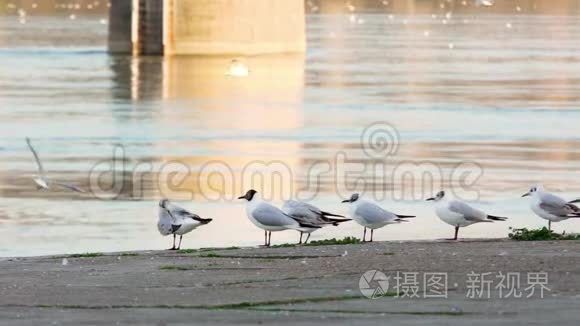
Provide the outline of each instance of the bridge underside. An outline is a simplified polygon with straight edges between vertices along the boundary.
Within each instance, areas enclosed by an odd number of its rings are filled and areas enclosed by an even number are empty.
[[[306,47],[304,1],[299,0],[122,0],[111,1],[109,33],[109,52],[114,53],[124,53],[160,55],[214,55],[231,54],[248,55],[276,53],[304,52]]]

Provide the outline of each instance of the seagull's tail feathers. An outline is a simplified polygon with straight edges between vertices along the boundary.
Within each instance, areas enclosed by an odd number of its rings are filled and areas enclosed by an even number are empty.
[[[339,225],[339,223],[340,223],[352,220],[352,219],[345,218],[345,216],[337,214],[330,213],[325,211],[320,211],[320,218],[326,222],[335,226]],[[338,218],[331,218],[333,217],[340,217]]]
[[[198,222],[203,225],[210,223],[213,219],[209,218],[203,218],[196,214],[193,214],[183,210],[182,211],[181,213],[190,218]]]
[[[396,218],[395,221],[400,223],[405,222],[411,222],[407,220],[402,218]]]
[[[580,198],[578,199],[576,199],[572,201],[568,202],[569,204],[580,203]]]
[[[502,217],[490,215],[489,215],[486,217],[490,220],[497,221],[505,221],[509,218],[505,217]]]
[[[324,217],[329,217],[327,216],[335,217],[339,217],[344,218],[345,216],[337,214],[330,213],[325,211],[321,211],[321,215]]]
[[[345,218],[345,219],[328,218],[326,219],[331,222],[333,226],[338,226],[340,223],[345,222],[353,220],[351,219]]]
[[[203,218],[199,217],[197,220],[202,224],[206,224],[210,223],[213,219],[209,218]]]
[[[417,216],[407,215],[402,215],[394,214],[396,215],[398,219],[414,218]]]

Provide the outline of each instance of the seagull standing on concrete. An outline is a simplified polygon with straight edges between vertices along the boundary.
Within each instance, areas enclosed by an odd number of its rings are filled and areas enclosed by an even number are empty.
[[[300,222],[314,225],[322,227],[329,225],[337,226],[343,222],[349,221],[352,219],[345,219],[344,216],[323,211],[313,205],[303,202],[292,200],[287,200],[282,208],[282,211],[296,220]],[[308,234],[305,243],[307,243],[310,237],[311,233],[319,228],[308,228],[303,231],[299,230],[300,234],[300,239],[299,244],[302,244],[302,238],[304,233]],[[335,218],[337,217],[343,217],[341,218]]]
[[[366,229],[371,228],[370,242],[372,242],[374,229],[380,228],[389,224],[397,224],[403,222],[408,222],[404,219],[416,217],[409,215],[401,215],[395,214],[384,209],[375,203],[365,200],[359,198],[359,194],[357,193],[351,195],[350,199],[344,200],[341,203],[350,203],[351,207],[351,216],[357,223],[364,227],[363,238],[364,243],[366,240]]]
[[[542,185],[532,187],[527,193],[526,192],[522,197],[530,196],[530,207],[534,213],[540,217],[549,221],[548,226],[549,230],[551,230],[551,222],[559,222],[571,218],[580,218],[580,208],[573,203],[580,202],[580,199],[575,200],[568,202],[560,197],[545,191]]]
[[[276,207],[267,202],[263,201],[257,191],[251,189],[243,196],[237,198],[247,200],[246,212],[248,217],[253,224],[262,229],[265,230],[265,246],[270,246],[271,242],[271,232],[281,231],[285,230],[292,229],[302,232],[307,232],[311,229],[321,228],[321,226],[299,221]]]
[[[48,179],[46,175],[41,161],[37,153],[33,147],[29,138],[26,138],[26,141],[29,148],[33,155],[38,168],[39,174],[38,176],[34,176],[32,180],[36,183],[38,190],[47,190],[51,189],[51,186],[54,185],[76,192],[85,193],[86,191],[76,186],[55,181]]]
[[[455,234],[454,238],[449,240],[458,240],[458,232],[460,227],[465,227],[475,223],[499,221],[504,221],[508,218],[490,215],[489,215],[484,212],[474,208],[462,201],[454,199],[450,199],[446,196],[444,191],[439,191],[435,197],[429,198],[426,201],[435,201],[435,211],[437,215],[442,221],[455,227]]]
[[[173,234],[173,246],[168,250],[179,250],[183,235],[190,232],[200,226],[210,223],[213,219],[206,219],[191,213],[180,207],[171,203],[166,199],[164,199],[159,202],[159,218],[157,226],[160,233],[164,236],[171,234]],[[176,236],[180,236],[178,247],[175,246]]]

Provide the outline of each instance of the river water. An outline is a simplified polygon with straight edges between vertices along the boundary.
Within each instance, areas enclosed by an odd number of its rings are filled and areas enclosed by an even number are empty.
[[[0,17],[0,256],[169,248],[171,239],[159,236],[156,229],[157,201],[165,196],[214,222],[184,237],[183,248],[256,245],[263,242],[263,233],[246,219],[244,203],[235,198],[252,187],[277,203],[289,197],[304,198],[326,210],[348,215],[348,207],[339,202],[353,192],[361,192],[397,213],[419,215],[412,223],[387,227],[375,232],[375,240],[437,239],[452,236],[453,229],[439,220],[425,199],[441,188],[494,214],[511,217],[508,222],[472,226],[461,231],[463,237],[506,237],[509,227],[537,227],[547,224],[530,212],[527,199],[519,197],[537,182],[569,199],[580,197],[580,8],[578,1],[567,1],[565,9],[552,9],[548,0],[535,7],[512,3],[499,9],[467,7],[441,8],[436,4],[413,10],[369,5],[358,7],[308,5],[307,25],[308,51],[303,55],[238,58],[251,69],[247,78],[226,76],[232,57],[111,57],[106,52],[107,16],[99,14],[28,15],[24,23],[15,12]],[[31,179],[37,170],[24,138],[30,136],[50,177],[92,189],[90,194],[78,194],[58,190],[47,192],[37,191]],[[351,222],[314,232],[312,239],[362,235],[362,228]],[[274,233],[272,243],[297,242],[296,231]],[[580,232],[580,220],[555,223],[556,231]]]

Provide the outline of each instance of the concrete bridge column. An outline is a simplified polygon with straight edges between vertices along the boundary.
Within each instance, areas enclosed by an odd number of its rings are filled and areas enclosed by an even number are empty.
[[[163,36],[163,23],[164,19],[163,10],[164,5],[162,0],[139,0],[138,17],[136,24],[136,28],[138,28],[136,47],[137,54],[152,55],[160,55],[164,53]]]
[[[112,0],[110,10],[109,51],[113,53],[123,53],[193,55],[233,54],[246,55],[277,53],[304,52],[306,47],[304,0]]]
[[[116,54],[128,54],[132,53],[133,46],[132,45],[132,0],[112,0],[109,12],[108,46],[108,52]]]
[[[305,15],[304,0],[167,0],[168,10],[165,34],[165,51],[169,54],[242,54],[247,55],[268,53],[301,52],[305,51],[306,44],[305,37]]]

